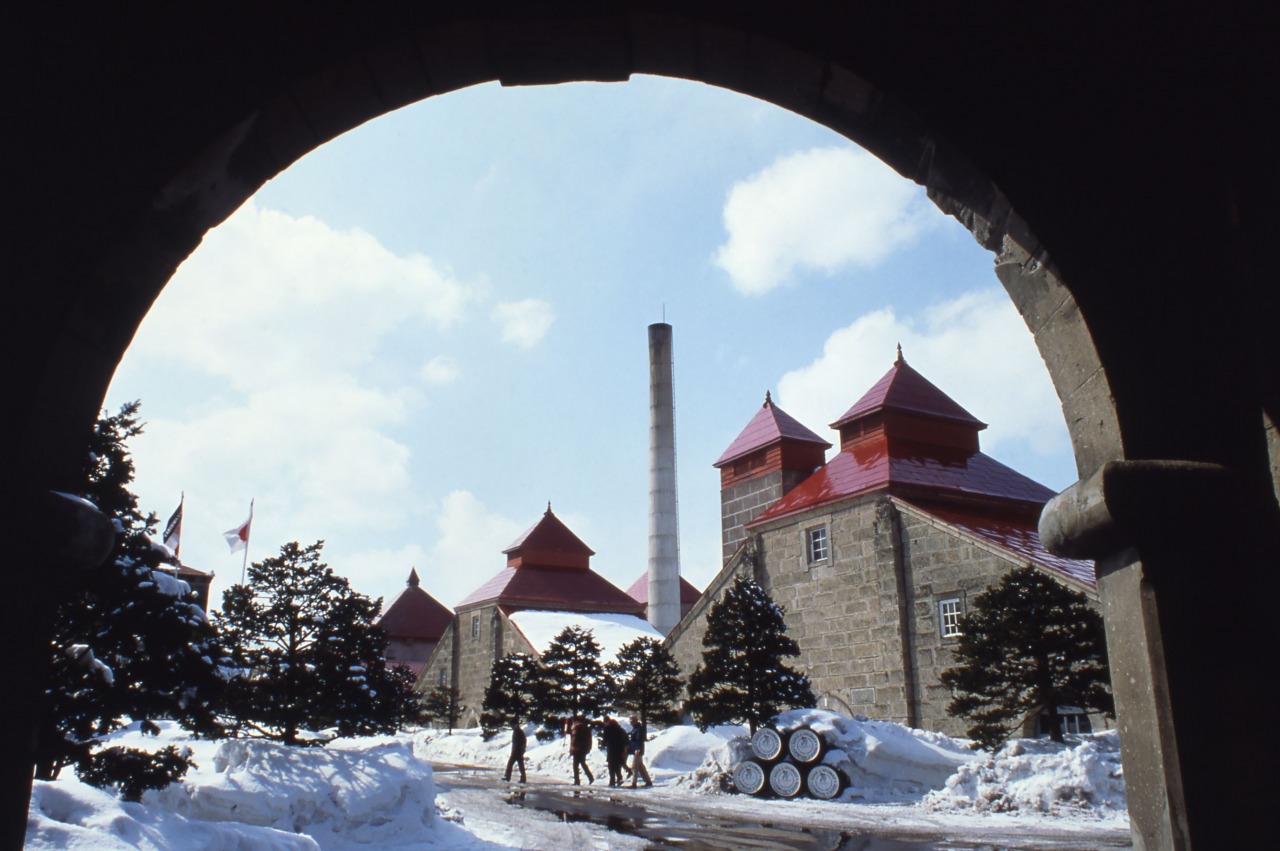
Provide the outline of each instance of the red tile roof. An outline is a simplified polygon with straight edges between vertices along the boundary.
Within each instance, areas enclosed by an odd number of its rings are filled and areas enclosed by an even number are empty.
[[[943,507],[907,501],[915,508],[947,524],[1056,573],[1076,580],[1090,587],[1096,587],[1096,576],[1093,562],[1059,557],[1048,552],[1040,542],[1035,523],[1011,518],[996,518],[991,515],[949,506]]]
[[[626,592],[631,597],[638,602],[647,606],[648,598],[648,574],[646,570]],[[701,592],[681,575],[680,580],[680,601],[682,605],[691,605],[697,602],[701,596]]]
[[[531,608],[586,612],[611,612],[642,615],[644,607],[603,577],[589,569],[540,567],[525,565],[520,567],[507,567],[459,603],[459,608],[475,604],[494,602],[512,608]]]
[[[830,427],[837,429],[854,420],[881,410],[893,410],[973,425],[982,430],[986,426],[906,363],[899,350],[898,359],[886,374]]]
[[[770,394],[766,393],[765,400],[761,408],[738,436],[712,466],[721,467],[738,458],[783,439],[820,445],[825,449],[831,445],[809,429],[772,403]]]
[[[878,440],[864,442],[839,453],[826,464],[755,518],[747,527],[752,527],[831,503],[882,490],[892,493],[918,493],[923,491],[960,497],[986,498],[1041,505],[1053,496],[1054,492],[980,452],[945,451],[933,446]]]
[[[415,568],[411,573],[406,588],[386,610],[377,622],[390,637],[438,640],[452,621],[453,613],[420,587],[418,576]]]
[[[552,511],[549,503],[542,518],[502,552],[508,556],[508,563],[562,567],[574,567],[586,569],[594,552],[573,533]]]

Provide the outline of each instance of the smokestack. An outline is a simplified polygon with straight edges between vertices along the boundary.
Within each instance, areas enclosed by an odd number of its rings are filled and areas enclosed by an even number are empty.
[[[664,635],[668,635],[680,619],[679,559],[673,392],[672,327],[665,323],[649,325],[650,377],[650,433],[648,605],[648,621]]]

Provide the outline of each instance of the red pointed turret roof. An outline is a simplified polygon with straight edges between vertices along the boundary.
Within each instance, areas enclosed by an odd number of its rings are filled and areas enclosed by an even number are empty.
[[[987,425],[976,418],[905,362],[899,347],[896,361],[886,374],[830,427],[837,429],[853,421],[882,410],[891,410],[971,425],[978,430],[985,429]]]
[[[820,445],[824,449],[832,445],[773,404],[770,393],[766,392],[765,400],[761,408],[737,437],[713,465],[718,468],[754,451],[783,440]]]
[[[647,606],[648,598],[648,574],[646,570],[626,592],[631,597],[638,602]],[[680,580],[680,601],[682,605],[691,605],[697,602],[701,596],[701,592],[681,575]]]
[[[545,515],[503,552],[508,556],[507,566],[458,604],[459,608],[485,603],[496,603],[508,609],[534,608],[567,611],[643,614],[643,606],[589,567],[589,559],[594,553],[553,513],[549,504]]]
[[[406,588],[385,611],[378,621],[378,625],[391,637],[412,638],[430,640],[438,640],[452,621],[453,613],[420,587],[420,581],[415,569],[411,569]]]

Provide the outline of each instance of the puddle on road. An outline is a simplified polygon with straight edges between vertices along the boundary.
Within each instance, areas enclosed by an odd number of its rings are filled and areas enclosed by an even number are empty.
[[[589,822],[621,834],[635,836],[653,843],[652,848],[671,848],[686,851],[738,851],[742,849],[821,849],[827,851],[994,851],[996,846],[988,844],[954,843],[938,838],[923,840],[903,840],[828,829],[819,829],[764,823],[755,826],[715,819],[689,820],[663,814],[650,813],[643,808],[612,797],[572,796],[535,789],[523,789],[504,797],[509,804],[549,813],[567,822]]]

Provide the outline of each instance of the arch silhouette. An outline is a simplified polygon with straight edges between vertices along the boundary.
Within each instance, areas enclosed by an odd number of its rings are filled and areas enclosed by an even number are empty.
[[[486,80],[521,86],[576,80],[620,81],[641,72],[696,80],[758,97],[822,123],[876,154],[959,220],[997,257],[997,273],[1035,336],[1063,404],[1082,482],[1055,501],[1042,529],[1056,547],[1098,559],[1136,835],[1148,849],[1234,841],[1241,848],[1262,831],[1270,790],[1229,791],[1214,780],[1224,763],[1240,774],[1267,773],[1273,748],[1206,742],[1201,733],[1223,710],[1205,683],[1218,683],[1240,707],[1265,702],[1275,689],[1240,648],[1272,645],[1264,603],[1276,591],[1277,537],[1277,336],[1267,322],[1278,300],[1264,247],[1275,228],[1276,168],[1245,104],[1265,115],[1264,86],[1242,87],[1273,72],[1261,25],[1244,10],[1216,11],[1213,21],[1110,9],[1105,21],[1085,12],[1007,4],[965,10],[867,9],[839,2],[582,2],[364,5],[283,0],[267,9],[212,4],[200,19],[127,17],[99,7],[72,21],[34,12],[18,57],[30,86],[14,107],[23,142],[11,159],[11,205],[28,213],[15,238],[9,348],[8,394],[20,411],[11,509],[36,540],[78,528],[40,496],[75,481],[80,443],[132,334],[171,274],[204,235],[273,175],[330,138],[399,106]],[[55,577],[86,558],[70,548],[53,552],[32,540],[17,547],[14,591],[3,618],[24,711],[35,712],[45,639],[40,620],[56,593]],[[6,774],[6,836],[31,777],[18,768]],[[1230,564],[1248,580],[1248,590],[1204,580],[1204,564]],[[1231,87],[1232,108],[1217,94]]]

